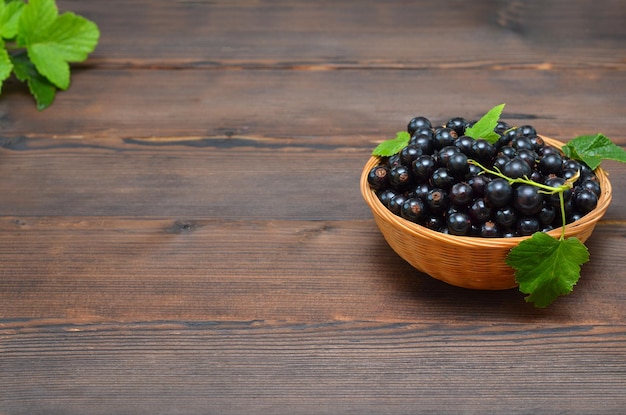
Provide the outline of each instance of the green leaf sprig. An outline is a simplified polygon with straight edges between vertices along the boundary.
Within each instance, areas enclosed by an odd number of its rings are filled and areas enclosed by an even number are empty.
[[[494,107],[490,110],[473,125],[465,130],[465,135],[475,139],[484,139],[493,144],[499,140],[500,135],[494,131],[505,106],[505,104],[501,104]]]
[[[410,135],[406,131],[401,131],[396,133],[396,138],[387,140],[382,142],[373,150],[372,155],[377,156],[386,157],[394,155],[401,151],[405,147],[406,147],[410,140]]]
[[[42,110],[50,106],[54,100],[57,90],[67,90],[70,84],[70,63],[83,62],[98,44],[100,33],[99,28],[94,22],[70,12],[66,12],[60,15],[54,0],[31,0],[27,3],[23,0],[0,0],[0,92],[3,82],[13,73],[19,81],[26,82],[36,101],[38,110]]]

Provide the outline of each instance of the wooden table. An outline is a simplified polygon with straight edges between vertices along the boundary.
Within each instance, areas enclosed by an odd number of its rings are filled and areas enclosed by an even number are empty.
[[[454,115],[476,118],[496,104],[507,103],[503,118],[517,125],[532,124],[543,134],[566,141],[577,135],[603,132],[619,145],[626,146],[626,12],[619,1],[545,2],[543,10],[522,1],[252,1],[137,0],[63,1],[58,6],[94,20],[102,30],[101,43],[86,63],[74,66],[71,87],[48,109],[39,113],[23,84],[5,83],[0,100],[0,414],[378,414],[437,413],[618,414],[626,408],[626,195],[626,165],[606,161],[614,191],[614,201],[587,244],[592,255],[574,292],[546,309],[534,309],[517,290],[483,292],[451,287],[413,269],[388,248],[358,190],[359,175],[374,145],[402,130],[413,115],[424,115],[441,124]]]

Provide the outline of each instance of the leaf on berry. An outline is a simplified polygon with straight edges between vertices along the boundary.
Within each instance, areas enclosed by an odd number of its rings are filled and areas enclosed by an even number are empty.
[[[472,126],[466,129],[465,134],[475,139],[479,139],[481,138],[486,140],[493,144],[501,137],[494,131],[499,121],[499,119],[504,108],[505,104],[501,104],[494,107],[490,110],[479,120]]]
[[[59,88],[64,90],[69,87],[70,77],[69,62],[83,62],[94,49],[99,39],[99,30],[96,24],[82,17],[70,12],[59,15],[54,0],[30,0],[22,12],[18,27],[18,44],[27,48],[29,58],[36,67],[38,72]]]
[[[542,232],[536,232],[532,237],[521,242],[510,251],[506,259],[506,263],[516,270],[515,277],[521,292],[529,295],[525,298],[527,302],[533,302],[536,307],[543,308],[552,303],[557,297],[568,294],[572,291],[580,276],[580,266],[589,260],[589,253],[584,244],[578,238],[558,239],[554,238]]]
[[[377,156],[381,156],[386,157],[394,155],[400,152],[407,145],[410,140],[410,135],[406,131],[402,131],[397,133],[396,138],[387,140],[381,143],[373,150],[372,155]]]
[[[35,67],[29,59],[26,53],[21,53],[11,57],[11,60],[16,77],[23,82],[27,82],[30,92],[35,98],[38,110],[42,110],[51,105],[54,100],[56,93],[56,87],[38,72]]]
[[[600,165],[602,160],[612,160],[626,163],[626,151],[621,147],[614,144],[609,138],[599,132],[597,135],[586,135],[577,137],[567,143],[563,148],[564,152],[568,157],[582,161],[588,165],[593,171]]]

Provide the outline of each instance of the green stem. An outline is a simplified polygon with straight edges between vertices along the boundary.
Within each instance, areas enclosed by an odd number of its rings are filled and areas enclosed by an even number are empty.
[[[560,239],[562,242],[565,238],[565,234],[566,216],[564,198],[564,193],[562,192],[560,193],[559,194],[559,198],[561,211],[562,219],[562,229]]]
[[[553,187],[542,184],[529,179],[527,177],[521,178],[511,178],[505,175],[498,170],[489,169],[483,166],[475,160],[469,160],[468,162],[477,166],[485,172],[507,180],[510,184],[519,183],[528,184],[540,188],[540,192],[546,194],[550,195],[558,193],[562,220],[562,227],[560,240],[565,240],[566,211],[565,213],[564,191],[573,188],[573,184],[579,177],[580,172],[573,177],[569,179],[562,185],[557,187]]]

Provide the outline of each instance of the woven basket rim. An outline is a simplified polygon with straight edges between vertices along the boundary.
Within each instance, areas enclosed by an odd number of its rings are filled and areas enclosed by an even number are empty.
[[[360,190],[364,199],[374,214],[404,231],[417,237],[425,238],[447,244],[461,247],[466,246],[493,247],[513,247],[532,236],[502,238],[487,238],[472,236],[459,236],[446,234],[430,229],[407,220],[393,213],[381,203],[374,191],[369,186],[367,179],[370,170],[380,162],[381,157],[371,156],[362,171],[360,182]],[[612,188],[606,171],[599,166],[595,171],[601,186],[601,194],[595,209],[576,221],[566,225],[564,234],[567,236],[580,227],[590,226],[598,222],[605,213],[612,199]],[[542,135],[541,138],[548,144],[561,148],[565,143]],[[546,233],[557,238],[561,235],[562,227],[558,227]]]

